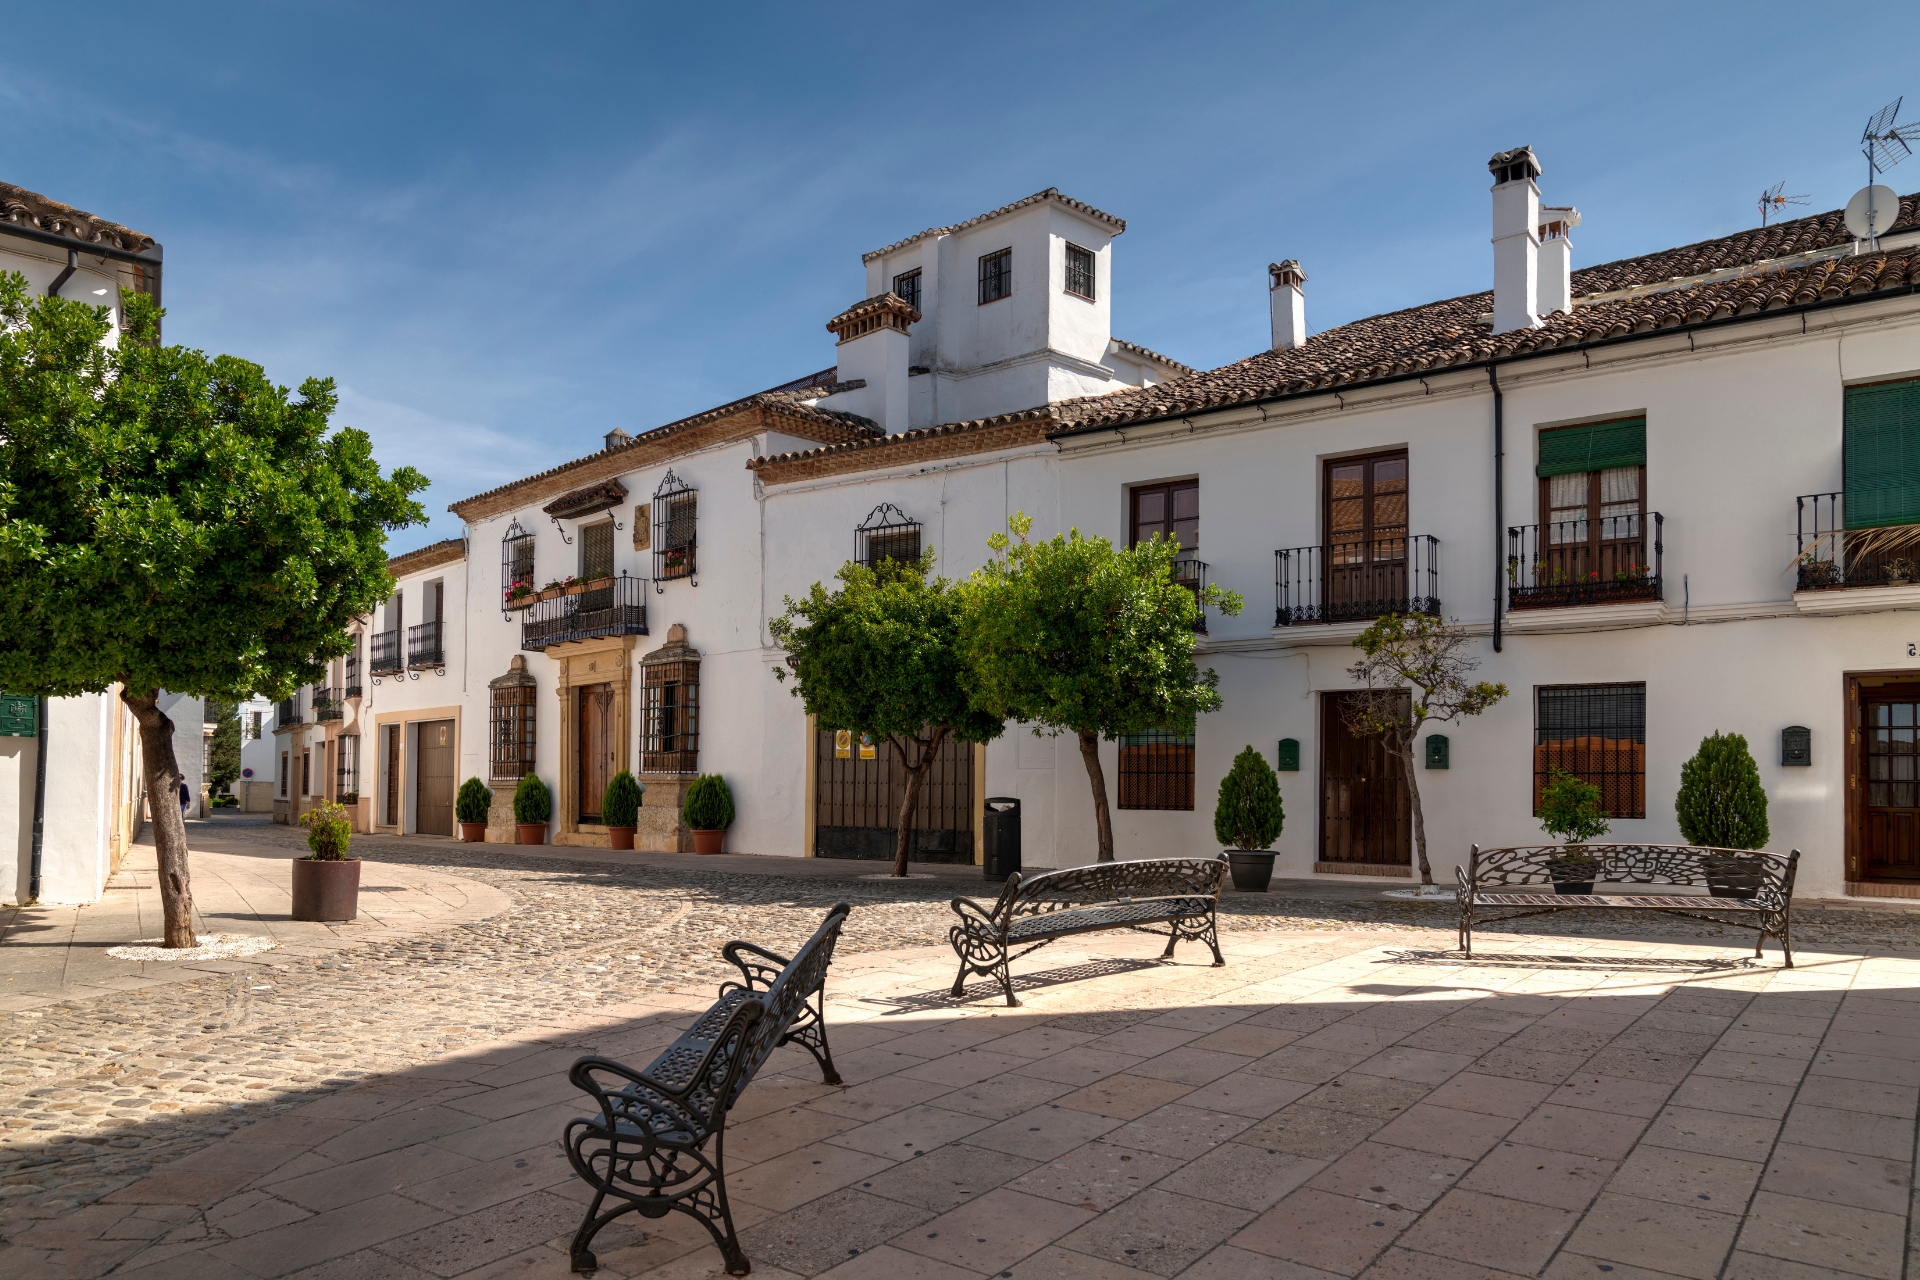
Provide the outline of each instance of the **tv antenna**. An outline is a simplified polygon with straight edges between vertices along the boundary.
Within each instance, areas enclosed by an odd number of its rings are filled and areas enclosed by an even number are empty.
[[[1912,153],[1912,144],[1920,141],[1920,123],[1895,124],[1903,99],[1897,98],[1870,118],[1861,137],[1862,151],[1869,164],[1869,184],[1850,202],[1849,211],[1859,204],[1858,218],[1849,217],[1849,230],[1859,239],[1866,240],[1876,248],[1882,222],[1889,226],[1899,217],[1897,194],[1890,213],[1881,194],[1891,190],[1875,182],[1879,174],[1894,167]]]
[[[1808,204],[1810,198],[1808,194],[1783,195],[1785,180],[1762,192],[1757,205],[1762,218],[1763,229],[1768,223],[1769,215],[1790,205],[1804,206]]]

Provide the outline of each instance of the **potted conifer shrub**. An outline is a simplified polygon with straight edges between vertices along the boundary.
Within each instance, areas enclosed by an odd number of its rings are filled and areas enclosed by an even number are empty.
[[[1284,809],[1276,774],[1253,746],[1247,746],[1236,758],[1220,786],[1214,821],[1216,839],[1229,847],[1223,852],[1230,865],[1234,888],[1247,892],[1267,892],[1271,880],[1275,855],[1270,846],[1284,828]]]
[[[682,807],[682,820],[692,833],[696,854],[717,854],[722,853],[725,831],[735,818],[735,809],[730,790],[723,777],[716,775],[700,775],[689,787]]]
[[[521,845],[539,845],[544,843],[546,825],[551,816],[552,800],[549,788],[535,775],[530,773],[522,777],[514,792],[513,807],[517,831],[517,843]]]
[[[1679,828],[1689,844],[1715,849],[1758,850],[1769,839],[1768,802],[1755,762],[1743,735],[1714,733],[1703,739],[1696,754],[1682,766],[1681,783],[1675,804]],[[1712,897],[1752,899],[1765,881],[1764,859],[1727,855],[1706,858],[1705,872]]]
[[[310,854],[292,862],[292,918],[301,921],[326,922],[352,921],[356,916],[361,861],[348,855],[352,824],[345,807],[337,803],[323,803],[299,817],[300,825],[306,828]]]
[[[476,777],[470,777],[461,787],[456,797],[456,816],[460,825],[461,842],[481,842],[485,839],[487,821],[493,798],[493,792]]]
[[[1563,770],[1556,770],[1542,791],[1539,813],[1544,831],[1564,840],[1565,851],[1545,863],[1556,894],[1590,894],[1603,865],[1600,859],[1585,848],[1586,842],[1611,830],[1603,809],[1601,788]]]
[[[645,789],[628,771],[622,770],[613,777],[604,791],[602,805],[602,820],[608,830],[610,848],[614,850],[633,850],[638,816]]]

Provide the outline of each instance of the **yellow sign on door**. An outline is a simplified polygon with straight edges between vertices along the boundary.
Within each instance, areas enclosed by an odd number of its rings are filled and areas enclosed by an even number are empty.
[[[863,732],[860,739],[859,756],[860,760],[874,760],[876,756],[875,746],[871,735]]]
[[[851,733],[847,730],[837,730],[834,737],[835,755],[836,759],[846,759],[851,758]]]

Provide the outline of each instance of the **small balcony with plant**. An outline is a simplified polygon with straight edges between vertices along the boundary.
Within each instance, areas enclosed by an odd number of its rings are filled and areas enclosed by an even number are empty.
[[[1850,510],[1844,491],[1796,497],[1795,603],[1801,612],[1819,614],[1906,607],[1920,601],[1920,509],[1910,510],[1902,503],[1887,503],[1876,493],[1858,495]]]
[[[1665,595],[1662,574],[1664,516],[1659,512],[1615,515],[1514,527],[1508,529],[1507,610],[1515,616],[1531,611],[1601,606],[1649,605],[1656,614]]]
[[[344,708],[344,700],[333,687],[319,687],[314,690],[312,697],[313,716],[316,723],[338,721],[343,718]]]
[[[621,575],[587,582],[572,578],[554,584],[522,613],[522,649],[537,652],[560,643],[597,637],[647,634],[646,580]]]
[[[276,715],[276,727],[284,727],[298,726],[305,723],[300,705],[300,701],[297,695],[292,698],[282,700],[277,704]]]
[[[1344,643],[1377,618],[1389,614],[1440,614],[1441,608],[1437,537],[1398,535],[1285,549],[1275,551],[1276,629],[1287,629],[1289,640],[1296,643]]]

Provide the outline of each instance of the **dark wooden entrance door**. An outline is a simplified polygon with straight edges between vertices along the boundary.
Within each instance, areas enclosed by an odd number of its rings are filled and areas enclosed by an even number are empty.
[[[417,756],[416,831],[421,834],[451,836],[453,832],[453,805],[455,786],[456,748],[453,720],[420,723],[417,730]]]
[[[610,682],[580,687],[577,692],[579,732],[578,811],[580,821],[594,823],[600,822],[604,793],[615,772],[616,745],[613,729],[613,712],[614,690]]]
[[[1864,879],[1883,881],[1920,881],[1920,720],[1920,684],[1898,684],[1860,690],[1860,724],[1855,752],[1858,778],[1858,862]]]
[[[1326,463],[1324,509],[1326,513],[1323,621],[1334,622],[1364,619],[1407,607],[1408,459],[1404,451],[1361,458],[1332,460]]]
[[[834,731],[816,730],[816,778],[814,855],[820,857],[890,860],[894,855],[899,809],[904,797],[905,775],[892,746],[883,739],[872,744],[872,759],[863,759],[861,734],[847,733],[843,744]],[[973,747],[945,739],[918,796],[910,857],[915,861],[966,863],[974,862],[974,831]]]
[[[1349,693],[1322,694],[1320,770],[1321,774],[1321,862],[1328,863],[1411,866],[1410,798],[1402,760],[1387,750],[1379,736],[1358,737],[1348,728],[1346,716],[1355,696]]]
[[[386,748],[384,763],[384,825],[399,827],[400,820],[401,725],[388,725],[383,730]]]

